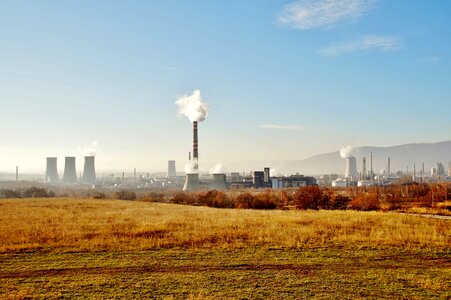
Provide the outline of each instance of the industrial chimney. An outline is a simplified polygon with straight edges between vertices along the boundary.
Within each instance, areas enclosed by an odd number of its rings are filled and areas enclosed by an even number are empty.
[[[48,183],[57,183],[59,178],[58,179],[57,162],[57,157],[47,157],[46,170],[45,182]]]
[[[213,182],[211,186],[210,185],[210,189],[215,190],[225,190],[227,189],[226,180],[226,175],[223,173],[216,173],[218,174],[213,174]]]
[[[186,175],[186,180],[183,189],[183,191],[193,191],[198,190],[200,189],[199,178],[199,174],[197,173],[189,173],[187,174]]]
[[[82,182],[86,184],[95,184],[96,182],[95,162],[95,156],[85,156],[84,167],[83,171]]]
[[[169,160],[168,163],[168,170],[167,177],[176,177],[176,167],[175,162],[176,164],[175,160]]]
[[[194,165],[193,166],[196,171],[198,168],[198,161],[199,157],[198,148],[198,123],[199,122],[195,121],[193,123],[193,161]]]
[[[63,182],[67,184],[77,183],[77,177],[75,163],[75,157],[65,157],[65,165],[63,178]]]
[[[346,158],[346,165],[345,178],[357,178],[357,173],[356,158],[353,156],[351,156]]]

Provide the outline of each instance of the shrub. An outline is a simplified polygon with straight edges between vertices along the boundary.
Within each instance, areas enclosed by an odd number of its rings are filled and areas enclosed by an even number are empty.
[[[178,192],[180,193],[176,193],[170,201],[171,203],[180,204],[192,204],[194,203],[193,198],[192,196],[183,192]]]
[[[47,191],[47,190],[43,188],[33,187],[29,187],[31,188],[24,189],[23,192],[23,197],[26,198],[42,198],[55,197],[55,193],[52,191]]]
[[[376,193],[368,193],[364,194],[361,194],[356,196],[349,204],[349,208],[356,210],[365,211],[377,210],[380,206],[380,203],[378,197]]]
[[[123,190],[115,193],[115,198],[121,200],[135,200],[136,198],[137,197],[135,192]]]
[[[238,195],[235,200],[235,207],[238,208],[251,208],[252,206],[252,202],[254,201],[254,197],[251,193],[247,192],[243,192]]]
[[[322,193],[321,189],[317,186],[309,186],[305,187],[302,187],[297,190],[293,195],[293,199],[297,209],[318,209],[320,204],[322,200]]]
[[[328,208],[331,209],[343,210],[346,209],[351,200],[348,196],[340,194],[335,194],[330,197]]]
[[[21,194],[20,191],[17,190],[3,189],[1,190],[0,191],[0,197],[3,198],[21,198]]]
[[[107,196],[103,193],[101,192],[97,192],[92,196],[94,200],[95,199],[105,199],[106,197]]]

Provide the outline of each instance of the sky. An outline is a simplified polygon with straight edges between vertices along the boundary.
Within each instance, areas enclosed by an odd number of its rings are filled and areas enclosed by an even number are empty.
[[[77,169],[82,169],[82,157],[88,152],[96,152],[96,166],[98,171],[165,171],[169,160],[176,159],[178,171],[182,171],[192,145],[191,125],[188,118],[178,115],[175,101],[198,90],[210,109],[205,121],[199,124],[200,169],[208,169],[218,162],[292,160],[304,159],[317,154],[339,150],[343,145],[364,146],[389,146],[415,142],[434,142],[451,140],[451,2],[446,0],[423,1],[401,0],[233,1],[172,1],[118,1],[45,1],[0,0],[0,172],[14,172],[16,164],[25,172],[44,172],[46,156],[57,156],[62,171],[64,156],[77,156]]]

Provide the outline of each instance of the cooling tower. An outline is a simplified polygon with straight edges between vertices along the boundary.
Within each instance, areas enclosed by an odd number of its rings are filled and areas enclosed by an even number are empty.
[[[75,163],[75,157],[65,157],[65,165],[63,178],[63,182],[69,184],[73,183],[77,183],[77,177]]]
[[[57,160],[57,158],[55,157],[47,157],[46,171],[45,182],[50,183],[54,183],[58,182]]]
[[[96,182],[95,162],[95,156],[85,156],[84,167],[83,171],[82,182],[88,184],[95,184]]]
[[[225,190],[227,189],[226,180],[226,175],[222,173],[217,173],[219,174],[213,174],[213,182],[211,186],[210,185],[210,189],[215,190]]]
[[[176,177],[176,169],[175,160],[169,160],[168,163],[168,170],[167,177]]]
[[[187,173],[186,176],[185,185],[184,183],[183,191],[193,191],[198,190],[200,189],[199,180],[199,174],[197,173]]]
[[[346,158],[346,167],[345,178],[357,178],[357,173],[356,158],[353,156]]]

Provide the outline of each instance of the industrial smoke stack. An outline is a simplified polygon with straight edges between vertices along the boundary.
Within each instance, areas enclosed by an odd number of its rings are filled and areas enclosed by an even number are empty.
[[[168,163],[168,170],[167,177],[176,177],[176,167],[175,162],[176,164],[175,160],[169,160]]]
[[[211,186],[210,185],[210,189],[215,190],[225,190],[227,189],[226,180],[226,175],[223,173],[216,173],[218,174],[213,174],[213,182]]]
[[[63,182],[69,184],[73,183],[77,183],[77,177],[75,163],[75,157],[65,157],[65,165],[63,178]]]
[[[195,191],[200,189],[199,178],[199,174],[197,173],[187,173],[186,176],[185,185],[184,183],[183,191]]]
[[[346,158],[346,165],[345,178],[355,178],[357,177],[357,173],[356,158],[353,156],[351,156]]]
[[[95,184],[96,182],[95,162],[95,156],[85,156],[84,167],[83,171],[82,182],[88,184]]]
[[[48,183],[57,183],[59,178],[58,179],[57,162],[57,158],[55,157],[47,157],[46,170],[45,182]]]
[[[199,156],[198,149],[198,123],[199,122],[195,121],[193,123],[193,153],[194,169],[198,170],[198,160]]]

